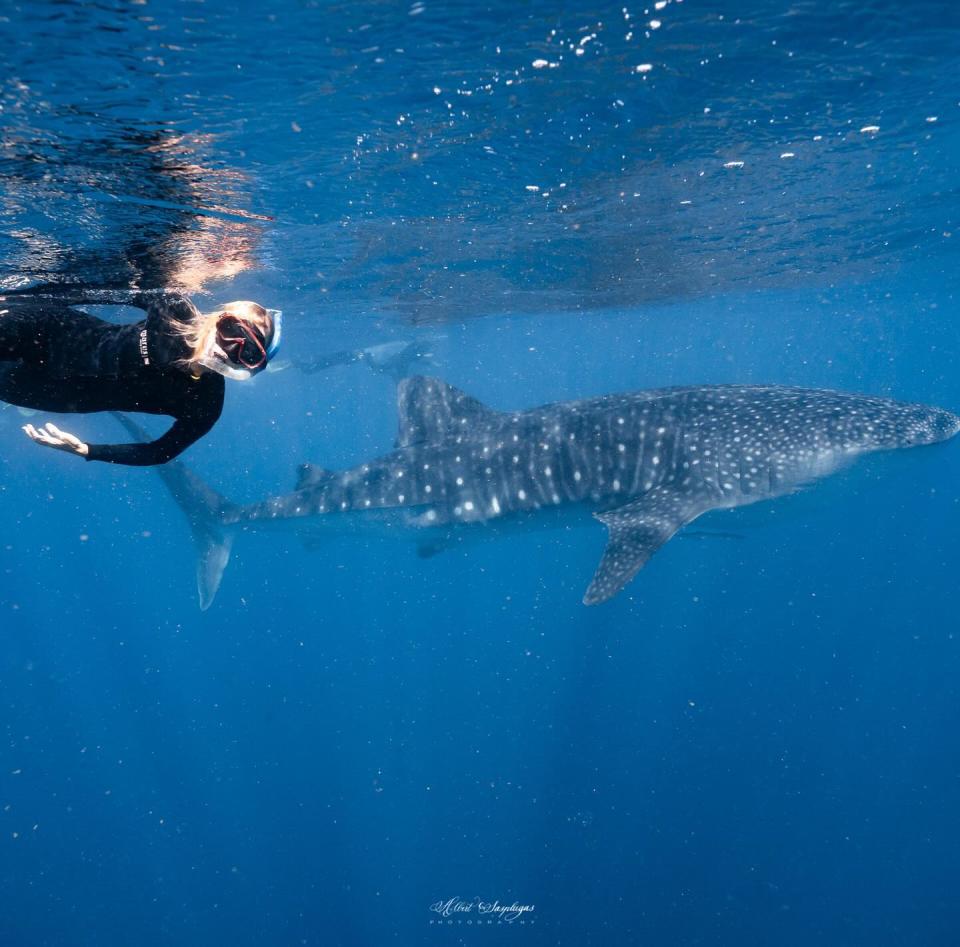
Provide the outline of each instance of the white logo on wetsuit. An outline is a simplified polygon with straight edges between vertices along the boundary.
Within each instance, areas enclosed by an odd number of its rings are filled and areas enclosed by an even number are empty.
[[[150,361],[148,352],[147,335],[147,329],[143,328],[140,333],[139,340],[139,351],[145,365],[149,365]]]

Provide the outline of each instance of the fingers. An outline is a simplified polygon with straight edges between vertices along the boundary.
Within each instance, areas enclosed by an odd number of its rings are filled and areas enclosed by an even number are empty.
[[[41,445],[82,454],[86,454],[87,446],[72,434],[61,430],[54,424],[49,422],[39,429],[32,424],[24,425],[22,429],[31,440]]]
[[[60,429],[50,422],[45,425],[46,431],[52,439],[62,444],[68,445],[72,447],[78,447],[81,442],[73,435]]]
[[[61,446],[62,442],[53,436],[46,430],[42,428],[38,430],[34,425],[28,424],[23,427],[24,432],[35,442],[48,446]]]
[[[45,431],[40,431],[32,424],[23,425],[23,430],[34,442],[43,443],[47,440],[47,435]]]
[[[76,453],[86,455],[88,448],[86,444],[73,434],[61,430],[51,423],[47,423],[46,427],[51,436],[57,438],[64,447]]]

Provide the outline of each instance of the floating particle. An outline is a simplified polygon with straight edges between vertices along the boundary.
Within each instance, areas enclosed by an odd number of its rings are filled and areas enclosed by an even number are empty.
[[[643,63],[635,66],[635,72],[640,73],[648,73],[653,69],[653,65],[650,63]]]
[[[880,128],[878,125],[867,125],[860,128],[860,133],[869,133],[871,134],[879,132]]]
[[[296,121],[292,121],[290,126],[293,132],[298,133],[302,132],[302,128]]]
[[[927,116],[925,120],[928,123],[934,123],[938,121],[938,116]]]
[[[534,69],[552,68],[558,68],[559,63],[549,61],[545,59],[539,58],[531,62]]]
[[[540,190],[540,186],[529,184],[525,186],[526,190],[530,192],[537,192]]]
[[[655,30],[659,29],[662,25],[662,21],[655,19],[650,20],[648,25],[651,30]]]
[[[667,0],[658,0],[654,5],[655,10],[659,11],[663,9],[667,6]]]
[[[785,152],[780,155],[781,159],[787,159],[796,157],[794,152]]]
[[[739,169],[744,167],[744,162],[741,160],[735,160],[733,161],[729,161],[724,163],[723,167],[727,169]]]

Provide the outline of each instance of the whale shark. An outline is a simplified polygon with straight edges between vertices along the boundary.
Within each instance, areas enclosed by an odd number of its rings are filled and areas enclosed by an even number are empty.
[[[394,450],[343,472],[302,464],[293,491],[247,505],[236,505],[217,494],[178,461],[157,468],[189,520],[199,553],[197,576],[201,609],[213,603],[236,533],[278,526],[306,527],[309,537],[355,531],[414,537],[425,556],[464,536],[493,537],[506,531],[596,520],[608,528],[607,547],[582,599],[587,606],[604,602],[616,595],[673,535],[707,511],[743,506],[789,494],[872,452],[934,444],[960,432],[960,416],[936,407],[838,391],[772,386],[723,385],[664,388],[550,404],[523,411],[497,411],[440,379],[420,376],[403,379],[397,389],[399,428]]]

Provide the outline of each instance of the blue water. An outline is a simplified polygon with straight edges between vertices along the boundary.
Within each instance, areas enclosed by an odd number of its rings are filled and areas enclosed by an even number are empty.
[[[402,541],[341,539],[307,550],[294,535],[241,536],[214,607],[198,610],[190,532],[155,472],[81,463],[28,443],[15,409],[1,411],[0,540],[0,944],[7,945],[285,945],[476,944],[945,946],[959,942],[960,650],[956,597],[960,544],[960,449],[956,443],[873,458],[794,497],[704,518],[700,534],[671,541],[611,604],[587,609],[579,601],[604,546],[603,528],[521,535],[424,559]],[[295,359],[406,338],[431,350],[434,372],[498,408],[672,384],[762,382],[860,390],[960,409],[958,215],[960,13],[948,0],[669,2],[664,7],[549,3],[97,2],[60,1],[0,5],[0,288],[51,282],[180,287],[204,302],[249,297],[286,310],[285,356]],[[396,430],[394,381],[356,364],[309,376],[291,368],[230,389],[223,421],[183,459],[227,497],[248,501],[291,488],[299,462],[345,467],[389,450]],[[533,906],[517,921],[478,925],[477,910],[444,919],[430,905],[456,898]],[[57,419],[94,442],[123,437],[107,415]]]

